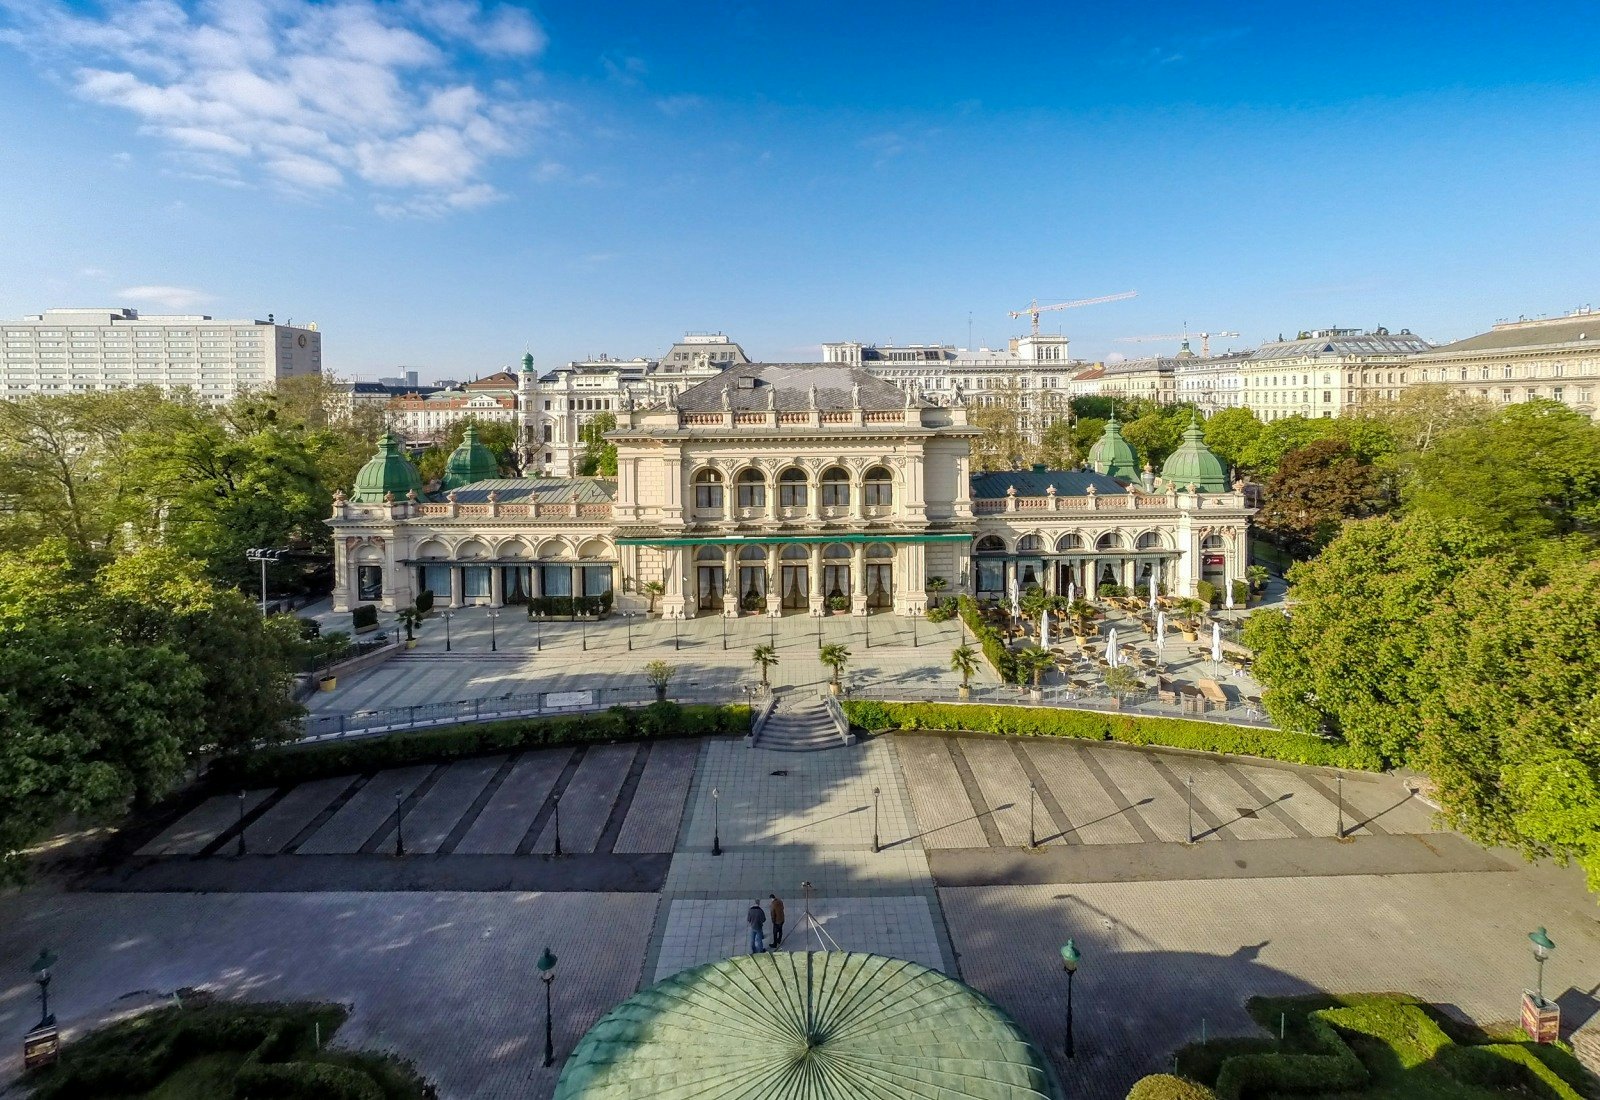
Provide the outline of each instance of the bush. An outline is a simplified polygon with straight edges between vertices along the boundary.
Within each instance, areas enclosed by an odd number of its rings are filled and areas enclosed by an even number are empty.
[[[1379,763],[1350,746],[1309,736],[1274,730],[1151,716],[1134,716],[1087,711],[978,704],[906,703],[846,700],[842,704],[852,723],[873,733],[891,729],[957,731],[1022,736],[1063,737],[1169,747],[1269,758],[1300,764],[1378,769]]]
[[[641,708],[612,707],[607,712],[464,725],[356,740],[268,750],[243,758],[216,759],[208,773],[208,781],[225,790],[287,785],[325,777],[361,773],[422,763],[436,763],[545,746],[647,738],[693,737],[746,732],[749,720],[747,706],[682,706],[666,701]]]
[[[1196,582],[1195,588],[1196,596],[1206,607],[1214,606],[1218,601],[1219,591],[1216,585],[1203,579]]]
[[[962,595],[957,599],[957,611],[968,629],[978,641],[986,659],[1004,682],[1017,682],[1018,670],[1015,657],[997,630],[983,620],[977,604],[970,596]]]
[[[1184,1078],[1166,1074],[1157,1074],[1143,1078],[1135,1083],[1125,1100],[1216,1100],[1216,1094],[1204,1086]]]
[[[1440,1065],[1453,1077],[1465,1084],[1475,1085],[1497,1093],[1512,1095],[1529,1094],[1554,1100],[1582,1100],[1581,1094],[1558,1075],[1526,1046],[1514,1043],[1479,1046],[1448,1045],[1440,1052]]]
[[[1227,1059],[1218,1075],[1215,1091],[1222,1100],[1233,1100],[1277,1091],[1296,1092],[1336,1092],[1360,1089],[1368,1083],[1368,1074],[1362,1062],[1326,1020],[1324,1011],[1316,1011],[1307,1016],[1306,1025],[1320,1054],[1276,1053],[1246,1054]]]
[[[1231,581],[1234,605],[1238,607],[1247,606],[1250,589],[1248,583],[1243,580]]]
[[[351,612],[352,628],[356,630],[376,627],[378,623],[378,607],[374,604],[358,604]]]
[[[844,611],[849,610],[851,601],[849,597],[842,595],[829,597],[827,602],[830,610],[837,611]]]
[[[1098,594],[1101,598],[1112,597],[1124,597],[1128,595],[1129,591],[1124,585],[1104,583],[1098,586]]]
[[[367,1074],[358,1069],[338,1065],[309,1062],[287,1062],[269,1064],[251,1063],[241,1068],[235,1078],[236,1096],[253,1100],[385,1100],[384,1090]]]
[[[425,614],[429,613],[433,608],[435,600],[434,593],[430,590],[424,589],[417,596],[415,602],[415,606],[420,613]]]

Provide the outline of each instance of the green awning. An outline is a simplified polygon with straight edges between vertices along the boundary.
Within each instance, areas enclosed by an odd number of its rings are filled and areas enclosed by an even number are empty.
[[[869,543],[881,542],[894,543],[928,543],[952,541],[969,542],[974,536],[966,533],[839,533],[815,535],[775,535],[679,537],[616,537],[615,542],[620,546],[681,547],[707,545]]]
[[[627,999],[598,1021],[575,1047],[559,1078],[554,1100],[745,1100],[773,1098],[792,1100],[1061,1100],[1063,1092],[1042,1051],[1005,1012],[971,987],[919,964],[877,955],[849,952],[779,952],[736,957],[677,973]]]

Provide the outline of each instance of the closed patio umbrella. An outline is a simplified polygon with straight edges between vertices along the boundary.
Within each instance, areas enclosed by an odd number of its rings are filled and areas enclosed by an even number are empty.
[[[1117,632],[1114,627],[1109,633],[1107,655],[1107,662],[1109,667],[1116,667],[1119,663]]]
[[[1220,628],[1220,624],[1214,622],[1212,634],[1212,660],[1220,665],[1222,659],[1222,654]]]
[[[1041,617],[1041,648],[1048,650],[1051,644],[1050,615],[1048,610],[1043,610]]]

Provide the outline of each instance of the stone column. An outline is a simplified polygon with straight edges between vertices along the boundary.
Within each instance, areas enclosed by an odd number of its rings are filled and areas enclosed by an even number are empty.
[[[808,572],[810,613],[814,615],[820,615],[825,611],[822,572],[822,543],[812,543],[810,549]]]
[[[865,543],[856,543],[852,545],[851,572],[851,610],[853,615],[867,615],[867,589],[865,569]]]
[[[735,545],[724,545],[724,572],[723,613],[724,617],[735,617],[739,614],[742,602],[743,593],[740,588]]]
[[[503,567],[498,565],[490,565],[490,598],[489,607],[494,608],[500,608],[504,606],[504,586]]]
[[[350,594],[352,590],[351,566],[343,539],[337,538],[333,539],[334,550],[334,585],[332,594],[333,610],[337,612],[344,612],[350,610]],[[260,571],[259,566],[252,564],[251,568],[254,573],[257,585],[259,585]],[[258,590],[255,595],[258,602],[261,595]]]
[[[692,611],[685,598],[684,569],[684,547],[665,548],[665,593],[662,598],[662,611],[663,617],[683,618],[688,616]]]
[[[451,584],[450,603],[450,608],[458,608],[463,607],[464,575],[462,566],[452,564],[448,567]]]
[[[767,614],[779,617],[782,613],[780,588],[781,582],[779,550],[779,544],[771,543],[768,548],[766,588]]]

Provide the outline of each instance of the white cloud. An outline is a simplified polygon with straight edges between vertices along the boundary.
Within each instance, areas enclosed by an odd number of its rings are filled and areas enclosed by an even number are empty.
[[[140,133],[161,139],[181,174],[235,186],[264,180],[294,192],[319,192],[365,182],[382,212],[435,215],[488,202],[500,195],[484,178],[493,160],[520,150],[545,121],[546,109],[521,93],[523,72],[503,73],[493,59],[533,57],[547,44],[543,30],[520,8],[472,0],[107,0],[100,15],[82,13],[64,0],[0,0],[0,40],[33,55],[88,101],[129,112],[141,122]],[[479,88],[465,70],[490,58],[489,82]]]
[[[700,107],[705,103],[703,97],[692,94],[680,94],[656,98],[656,108],[669,117],[676,117]]]
[[[153,285],[124,288],[116,292],[119,298],[138,303],[151,303],[161,307],[179,310],[192,308],[212,300],[214,296],[195,289],[172,286]]]

